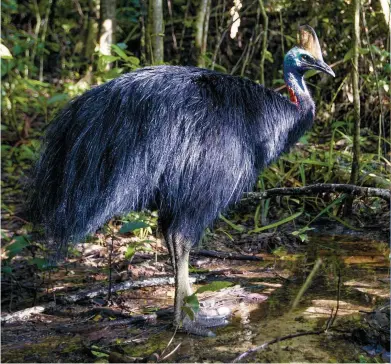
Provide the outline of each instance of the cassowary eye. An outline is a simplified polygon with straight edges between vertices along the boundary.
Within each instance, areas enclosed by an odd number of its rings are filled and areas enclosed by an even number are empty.
[[[302,58],[303,61],[310,63],[312,62],[312,58],[311,57],[307,55],[303,55]]]

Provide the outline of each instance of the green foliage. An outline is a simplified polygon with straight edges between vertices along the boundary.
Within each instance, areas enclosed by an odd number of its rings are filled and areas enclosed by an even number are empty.
[[[124,233],[133,232],[137,237],[141,239],[145,239],[148,235],[153,233],[152,229],[157,226],[157,212],[141,211],[143,212],[131,212],[124,217],[123,220],[124,224],[121,228],[119,232]]]
[[[36,258],[29,259],[28,262],[31,265],[35,265],[39,271],[46,271],[52,269],[54,266],[48,260],[44,258],[40,258],[36,257]]]
[[[295,219],[300,216],[303,212],[304,211],[300,211],[286,218],[280,220],[274,223],[270,224],[266,226],[260,227],[253,230],[249,231],[249,233],[257,233],[266,230],[278,227],[279,226],[287,223]]]
[[[137,229],[146,228],[150,226],[146,223],[142,221],[133,221],[131,222],[127,222],[123,225],[119,231],[119,233],[123,234],[125,233],[132,232]]]
[[[5,0],[1,3],[3,31],[0,46],[2,88],[1,92],[2,140],[2,208],[6,222],[17,216],[25,199],[22,186],[40,147],[40,139],[49,122],[68,101],[94,86],[148,64],[149,44],[145,44],[144,55],[140,45],[140,18],[143,14],[139,1],[117,4],[117,43],[111,46],[111,55],[102,55],[96,48],[99,28],[97,3],[85,0],[78,1],[76,10],[73,0],[64,0],[55,3],[55,16],[51,19],[53,2],[48,0],[36,1]],[[300,141],[297,147],[261,173],[257,187],[260,191],[277,186],[302,186],[319,182],[345,183],[349,181],[352,159],[353,116],[350,98],[352,93],[350,76],[352,55],[350,2],[344,1],[329,2],[315,1],[279,1],[264,3],[269,17],[268,49],[265,65],[266,84],[279,86],[284,83],[281,66],[285,52],[296,43],[297,20],[315,25],[326,61],[335,65],[336,79],[326,78],[312,72],[306,75],[317,106],[317,116],[314,127]],[[390,49],[385,36],[388,30],[379,7],[363,2],[363,21],[360,54],[360,67],[362,130],[360,141],[362,147],[360,185],[391,188],[388,131],[390,127],[389,105]],[[230,22],[229,7],[216,7],[212,13],[204,59],[206,66],[222,72],[258,79],[260,57],[255,30],[242,24],[235,39],[230,39],[225,27]],[[165,63],[170,64],[193,64],[193,29],[196,7],[188,7],[186,1],[174,1],[172,19],[166,18],[165,41]],[[289,216],[278,217],[276,223],[268,225],[267,220],[275,201],[263,201],[253,213],[254,228],[251,232],[260,232],[294,222],[299,215],[308,222],[315,216],[330,216],[339,223],[354,227],[338,215],[340,201],[327,210],[329,202],[311,198],[300,199],[283,198],[283,208],[289,210]],[[133,234],[142,240],[154,232],[157,224],[157,213],[128,213],[119,234]],[[358,212],[380,211],[383,205],[377,199],[369,199]],[[221,218],[233,232],[240,233],[248,231],[247,227],[233,219]],[[292,232],[304,241],[311,226],[307,225]],[[256,10],[246,14],[249,24],[256,24]],[[125,256],[130,260],[139,246],[129,246]],[[181,49],[174,49],[171,28],[172,25]],[[233,240],[234,234],[222,229],[223,233]],[[19,245],[13,240],[15,252]]]
[[[198,294],[203,293],[208,291],[213,292],[215,292],[225,288],[231,287],[233,284],[234,283],[223,281],[214,281],[209,284],[203,286],[197,289],[196,294]]]
[[[23,249],[30,245],[29,241],[27,236],[16,236],[16,237],[12,239],[10,243],[6,245],[4,249],[7,257],[6,260],[10,260],[17,255],[21,253]]]
[[[206,292],[215,292],[220,290],[226,288],[233,286],[233,283],[224,281],[214,281],[197,289],[195,293],[184,298],[184,304],[182,308],[186,315],[188,315],[191,320],[194,320],[195,315],[200,309],[200,304],[197,295]]]

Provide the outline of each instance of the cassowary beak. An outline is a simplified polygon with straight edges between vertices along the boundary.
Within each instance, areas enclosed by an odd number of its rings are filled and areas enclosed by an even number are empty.
[[[329,65],[327,65],[323,60],[319,60],[314,64],[312,65],[312,69],[313,68],[320,71],[332,76],[335,77],[335,73],[334,72]]]

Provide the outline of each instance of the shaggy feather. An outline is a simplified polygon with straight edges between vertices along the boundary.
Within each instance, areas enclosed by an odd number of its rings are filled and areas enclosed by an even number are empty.
[[[35,169],[30,198],[30,210],[33,214],[33,220],[44,224],[48,236],[61,246],[70,241],[76,242],[97,229],[114,216],[156,205],[160,210],[160,221],[166,231],[179,233],[192,243],[197,243],[206,227],[214,221],[220,212],[239,200],[242,194],[253,186],[260,171],[296,142],[313,121],[313,102],[301,103],[299,109],[283,96],[249,80],[194,67],[159,66],[146,68],[127,74],[89,91],[71,102],[50,125],[43,144],[42,154]]]

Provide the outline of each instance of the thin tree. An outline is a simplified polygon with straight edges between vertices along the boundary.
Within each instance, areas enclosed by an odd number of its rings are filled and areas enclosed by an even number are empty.
[[[263,31],[262,44],[261,51],[260,70],[259,79],[261,84],[265,85],[264,70],[264,66],[266,57],[267,47],[268,24],[268,17],[265,8],[264,4],[264,0],[259,0],[259,4],[263,21],[264,28]]]
[[[359,57],[360,35],[360,0],[353,0],[353,20],[354,24],[353,31],[353,42],[352,75],[353,102],[354,110],[353,149],[353,156],[350,179],[349,183],[356,185],[359,179],[360,165],[360,105],[359,82]],[[344,215],[349,215],[352,207],[353,200],[350,196],[346,201],[344,211]]]
[[[116,18],[116,0],[101,0],[100,5],[100,30],[99,45],[100,53],[104,55],[111,55],[111,47],[115,42]]]
[[[201,67],[205,67],[205,57],[207,37],[207,33],[209,21],[209,17],[208,14],[210,14],[210,2],[212,0],[201,0],[200,6],[197,15],[195,26],[195,44],[197,61],[197,65]]]
[[[352,63],[353,61],[352,74],[353,102],[354,106],[354,120],[353,143],[353,158],[351,174],[350,179],[350,184],[357,184],[359,176],[360,164],[360,106],[359,83],[359,57],[360,35],[360,0],[354,0],[353,4],[354,12],[354,17],[353,15],[354,23],[353,46],[353,56]]]
[[[150,0],[149,12],[148,16],[150,20],[150,33],[152,64],[162,64],[164,60],[164,28],[163,5],[163,0]]]

